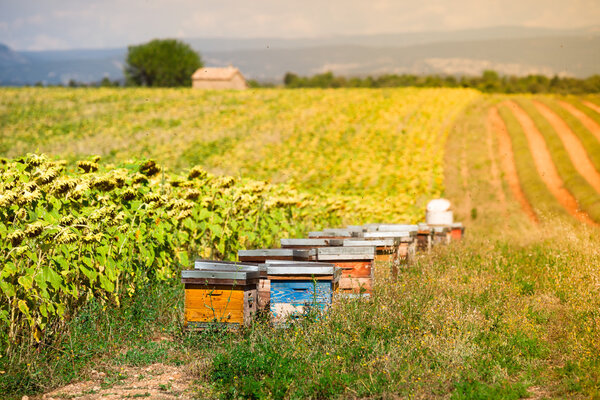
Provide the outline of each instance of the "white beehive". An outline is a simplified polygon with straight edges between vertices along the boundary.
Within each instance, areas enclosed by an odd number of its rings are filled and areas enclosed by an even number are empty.
[[[453,213],[451,210],[451,204],[449,200],[443,199],[434,199],[429,202],[427,206],[426,213],[426,221],[428,225],[449,225],[453,223]]]

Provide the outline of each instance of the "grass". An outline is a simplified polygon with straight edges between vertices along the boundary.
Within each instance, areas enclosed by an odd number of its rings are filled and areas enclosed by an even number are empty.
[[[105,385],[114,385],[120,380],[118,367],[147,365],[159,362],[182,366],[193,375],[199,398],[319,398],[412,396],[422,398],[522,398],[534,387],[549,397],[598,396],[600,353],[600,301],[594,282],[600,279],[600,257],[597,231],[584,228],[576,230],[569,224],[555,224],[539,230],[515,229],[508,237],[505,231],[500,239],[490,228],[488,236],[470,234],[468,242],[438,249],[430,255],[420,256],[414,265],[401,271],[396,283],[385,281],[377,285],[372,301],[357,300],[337,303],[326,318],[302,320],[289,329],[274,329],[260,322],[239,333],[206,332],[184,334],[181,330],[181,288],[177,285],[152,288],[136,295],[119,309],[109,307],[104,311],[93,301],[70,325],[69,336],[41,349],[24,349],[20,359],[0,367],[7,372],[0,378],[3,397],[32,394],[87,376],[91,368],[107,371]]]
[[[302,319],[288,329],[275,329],[264,323],[256,323],[239,332],[208,331],[187,333],[182,331],[182,287],[176,280],[160,286],[142,288],[118,307],[91,299],[83,310],[66,322],[65,333],[33,348],[24,346],[12,359],[0,359],[0,398],[14,398],[39,393],[74,380],[87,379],[92,368],[106,372],[106,385],[118,383],[121,366],[137,367],[160,362],[181,366],[190,376],[198,398],[254,398],[290,399],[301,398],[442,398],[465,399],[538,397],[543,398],[600,398],[600,297],[597,286],[600,281],[600,241],[597,229],[573,223],[539,179],[521,127],[505,106],[499,108],[510,132],[522,187],[531,203],[545,216],[539,226],[529,223],[503,183],[508,204],[502,205],[490,179],[491,160],[487,149],[485,119],[487,108],[504,97],[487,97],[465,109],[450,131],[445,163],[446,194],[457,207],[457,216],[468,223],[466,240],[417,257],[414,264],[401,270],[397,281],[378,281],[371,301],[354,300],[335,303],[326,317]],[[465,208],[463,181],[474,206]],[[459,167],[465,162],[469,174],[463,178]]]
[[[581,208],[595,221],[600,221],[600,196],[590,184],[576,170],[560,138],[552,126],[539,112],[528,98],[520,98],[516,101],[527,113],[532,119],[543,136],[550,152],[555,166],[568,191],[576,198]],[[585,147],[591,157],[592,153],[588,147]]]
[[[49,337],[34,348],[25,343],[10,358],[6,357],[0,358],[0,397],[4,398],[13,394],[29,395],[68,383],[73,380],[87,377],[91,369],[105,369],[107,373],[106,385],[120,379],[117,372],[112,372],[114,367],[121,365],[145,365],[157,362],[176,364],[183,362],[180,355],[174,351],[179,348],[177,342],[156,340],[157,338],[181,334],[182,290],[179,284],[171,284],[143,288],[131,298],[127,298],[120,307],[91,299],[81,311],[67,323],[59,336]]]
[[[599,299],[591,291],[593,283],[584,284],[587,271],[577,266],[599,261],[597,252],[590,258],[565,250],[573,244],[560,239],[561,233],[557,230],[549,234],[541,232],[526,245],[511,245],[508,240],[472,239],[470,244],[442,249],[402,272],[397,283],[378,286],[372,302],[349,302],[337,305],[326,320],[319,323],[307,322],[289,330],[273,330],[260,325],[238,340],[225,343],[211,363],[211,372],[202,377],[209,387],[225,398],[294,398],[379,397],[391,394],[424,398],[441,397],[449,393],[455,398],[520,398],[527,394],[527,387],[540,386],[550,395],[568,395],[572,389],[561,374],[556,375],[552,367],[557,362],[598,362],[598,343],[594,342],[595,334],[581,326],[599,328],[584,316],[588,313],[598,314]],[[593,394],[597,377],[595,372],[578,370],[576,375],[581,384],[579,394]],[[570,284],[558,277],[563,274],[578,282]],[[577,335],[578,343],[568,343],[573,334]]]

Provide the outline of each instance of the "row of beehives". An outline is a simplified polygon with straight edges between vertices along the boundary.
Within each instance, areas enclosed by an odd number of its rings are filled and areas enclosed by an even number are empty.
[[[239,325],[248,324],[257,311],[270,312],[275,322],[304,313],[308,306],[326,308],[333,300],[336,295],[368,297],[371,293],[376,269],[385,270],[394,278],[399,265],[408,264],[415,251],[426,251],[436,244],[448,243],[462,237],[464,229],[461,223],[444,226],[384,224],[372,224],[348,227],[344,229],[328,229],[318,232],[310,232],[308,238],[294,239],[281,239],[281,248],[270,249],[240,250],[238,254],[239,262],[203,260],[196,261],[194,270],[182,271],[182,279],[185,286],[185,324],[189,327],[202,327],[214,322]]]

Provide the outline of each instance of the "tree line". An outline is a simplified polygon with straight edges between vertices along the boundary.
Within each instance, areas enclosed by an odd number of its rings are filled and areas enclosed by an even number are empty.
[[[600,93],[600,75],[594,75],[584,79],[555,76],[551,78],[543,75],[513,76],[503,76],[492,70],[486,70],[479,76],[427,75],[399,74],[386,74],[378,76],[354,77],[335,76],[331,71],[310,76],[300,76],[291,72],[285,74],[283,84],[284,88],[375,88],[398,87],[432,87],[471,88],[490,93],[548,93],[571,94]],[[204,65],[201,56],[186,43],[175,39],[156,39],[147,43],[128,47],[124,72],[125,79],[115,81],[105,78],[98,82],[88,84],[71,80],[67,85],[72,87],[81,86],[122,86],[173,87],[191,87],[191,75]],[[248,80],[249,87],[273,87],[277,85]]]
[[[387,74],[374,77],[370,76],[364,77],[351,77],[337,76],[330,72],[308,76],[300,76],[290,72],[286,73],[284,77],[284,87],[289,88],[375,88],[398,87],[432,87],[471,88],[490,93],[549,93],[572,94],[595,93],[600,92],[600,75],[594,75],[584,79],[555,76],[551,78],[543,75],[513,76],[502,76],[493,70],[486,70],[479,76],[466,76],[458,77],[451,75],[437,75]]]

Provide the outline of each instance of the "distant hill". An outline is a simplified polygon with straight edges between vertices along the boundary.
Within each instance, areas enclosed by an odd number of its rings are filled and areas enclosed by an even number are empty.
[[[585,77],[600,73],[600,29],[596,28],[569,31],[538,28],[514,27],[498,27],[448,32],[432,32],[294,39],[264,38],[243,39],[229,38],[204,38],[187,40],[203,57],[208,66],[224,66],[232,64],[240,68],[246,77],[263,81],[280,82],[284,74],[289,71],[305,75],[329,70],[340,75],[376,75],[386,73],[477,75],[485,69],[494,69],[501,73],[518,75],[537,74]],[[82,82],[94,82],[106,77],[113,79],[123,79],[123,68],[126,48],[53,51],[19,52],[0,44],[0,85],[21,85],[42,82],[49,84],[65,84],[71,79]]]
[[[247,75],[261,80],[280,79],[287,70],[303,75],[331,71],[339,75],[359,75],[391,73],[472,75],[479,75],[484,69],[493,69],[503,74],[520,75],[536,74],[584,77],[600,73],[600,37],[564,37],[558,38],[503,39],[462,42],[435,43],[402,47],[373,47],[349,45],[342,45],[310,48],[249,50],[222,52],[205,52],[204,57],[208,63],[216,65],[234,64]]]

